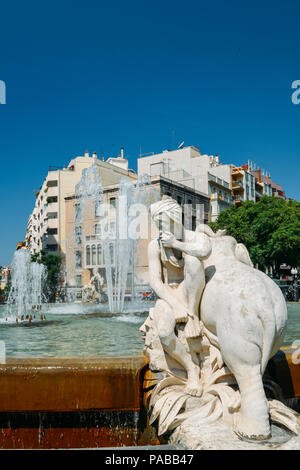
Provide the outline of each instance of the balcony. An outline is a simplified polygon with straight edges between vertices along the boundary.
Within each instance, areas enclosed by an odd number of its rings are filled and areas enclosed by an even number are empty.
[[[234,195],[233,198],[233,202],[236,204],[241,204],[244,200],[242,197]]]
[[[214,175],[208,172],[208,181],[211,182],[212,182],[220,186],[221,187],[225,188],[230,189],[230,184],[226,181],[221,178],[217,177]]]
[[[211,201],[215,201],[217,200],[221,205],[221,203],[230,205],[231,204],[233,203],[233,199],[231,197],[227,196],[221,196],[217,194],[219,193],[212,193],[210,196]]]
[[[98,241],[102,241],[102,238],[100,234],[95,234],[91,235],[85,236],[85,241],[88,242]]]
[[[244,186],[242,181],[241,180],[239,181],[234,181],[233,179],[232,184],[232,190],[238,190],[238,191],[242,189],[243,190],[244,190]]]
[[[217,177],[208,172],[208,180],[210,181],[217,182]]]

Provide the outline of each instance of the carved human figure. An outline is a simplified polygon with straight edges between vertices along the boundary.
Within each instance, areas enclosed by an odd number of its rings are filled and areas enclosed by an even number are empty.
[[[164,350],[186,369],[187,375],[186,393],[196,396],[201,396],[200,371],[199,366],[193,360],[191,354],[178,338],[175,332],[176,324],[185,323],[184,333],[186,338],[195,338],[200,335],[199,304],[205,284],[204,270],[201,261],[211,253],[211,245],[210,238],[204,233],[185,230],[182,224],[182,211],[177,202],[169,197],[164,198],[151,206],[151,215],[160,232],[160,237],[151,241],[148,248],[149,276],[150,285],[159,298],[156,303],[152,313],[159,337]],[[179,253],[175,247],[177,242],[174,233],[181,243]],[[170,244],[175,244],[171,249]]]
[[[241,402],[240,410],[235,416],[234,430],[239,436],[257,440],[270,438],[270,430],[269,409],[263,386],[262,377],[269,359],[277,352],[283,340],[287,322],[287,310],[285,301],[280,289],[269,277],[259,270],[254,269],[246,248],[232,237],[219,232],[215,237],[211,237],[212,250],[203,261],[206,283],[201,301],[200,316],[204,326],[204,332],[212,344],[219,348],[225,363],[234,375],[240,390]],[[170,237],[167,244],[171,247],[187,252],[188,246],[184,245]]]
[[[104,278],[99,273],[97,268],[93,268],[92,274],[93,274],[88,284],[84,286],[83,291],[83,302],[91,302],[95,300],[95,298],[98,298],[98,302],[104,302],[106,297],[103,291]]]

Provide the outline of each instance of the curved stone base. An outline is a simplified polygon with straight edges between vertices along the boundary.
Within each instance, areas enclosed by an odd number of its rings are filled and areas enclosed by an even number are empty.
[[[174,431],[169,440],[169,444],[178,446],[179,448],[191,450],[300,450],[300,437],[285,428],[272,423],[272,437],[265,441],[251,441],[242,440],[232,431],[228,425],[219,422],[208,426],[200,426],[181,425]]]

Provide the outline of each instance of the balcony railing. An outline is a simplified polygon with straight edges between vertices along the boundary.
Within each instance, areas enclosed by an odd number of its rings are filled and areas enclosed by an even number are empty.
[[[217,180],[216,176],[215,176],[208,172],[208,179],[212,181],[217,182]]]
[[[225,187],[229,189],[230,188],[230,184],[221,178],[217,177],[209,172],[208,173],[208,180],[211,181],[212,181],[220,185],[221,186]]]
[[[244,189],[244,186],[242,181],[233,181],[232,183],[232,187],[233,191],[235,189]]]

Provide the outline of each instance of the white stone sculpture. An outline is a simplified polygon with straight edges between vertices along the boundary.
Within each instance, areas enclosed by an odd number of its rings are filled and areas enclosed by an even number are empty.
[[[88,284],[83,287],[82,298],[83,303],[91,303],[98,302],[102,303],[106,301],[107,297],[103,289],[104,281],[103,277],[99,273],[97,268],[93,268],[93,274]]]
[[[300,416],[276,400],[267,401],[263,385],[263,374],[269,360],[279,349],[286,331],[287,315],[286,303],[279,287],[266,275],[253,267],[247,249],[223,231],[213,232],[207,225],[199,225],[195,231],[186,230],[182,225],[181,207],[173,199],[164,196],[161,201],[151,205],[151,214],[160,231],[160,237],[151,241],[148,248],[150,285],[159,298],[141,329],[145,340],[145,350],[149,357],[150,368],[157,373],[157,384],[152,393],[149,408],[151,412],[150,423],[158,421],[158,433],[163,434],[175,430],[172,439],[185,440],[198,429],[199,433],[198,449],[203,445],[204,436],[208,436],[207,425],[215,436],[217,426],[221,434],[226,429],[231,444],[240,439],[254,441],[266,441],[271,438],[270,418],[290,429],[295,435],[300,434]],[[194,438],[192,443],[186,445],[190,448],[197,448]],[[224,448],[228,448],[228,441]]]

